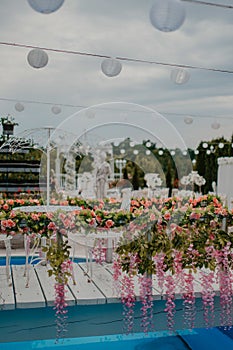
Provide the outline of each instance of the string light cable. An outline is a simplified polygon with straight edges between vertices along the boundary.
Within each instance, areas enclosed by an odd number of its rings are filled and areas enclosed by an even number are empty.
[[[151,60],[133,58],[121,56],[116,56],[115,59],[122,61],[134,62],[135,63],[153,64],[157,65],[174,67],[178,68],[182,68],[195,69],[209,71],[224,73],[228,73],[233,74],[233,70],[224,69],[211,67],[196,66],[187,64],[182,64],[163,62]],[[107,59],[108,58],[113,58],[111,57],[112,56],[95,53],[85,52],[72,50],[60,49],[46,47],[36,46],[24,44],[8,42],[0,42],[0,45],[23,48],[32,49],[38,49],[53,52],[59,53],[76,55],[94,57]]]
[[[201,5],[213,6],[218,7],[230,9],[233,9],[233,5],[229,5],[216,3],[201,1],[195,0],[182,0],[180,1],[188,2],[196,4]]]
[[[46,105],[51,106],[56,106],[68,108],[74,108],[85,109],[87,110],[92,108],[92,106],[75,104],[62,103],[58,103],[50,101],[47,101],[29,100],[17,98],[9,98],[1,97],[0,95],[0,101],[11,102],[16,102],[20,101],[21,103],[30,104]],[[216,118],[223,119],[230,119],[230,121],[233,117],[231,116],[222,116],[204,115],[200,114],[184,113],[161,111],[156,111],[162,115],[166,116],[185,117],[199,118],[216,119]],[[114,108],[106,107],[99,107],[99,109],[108,110],[115,110]],[[135,110],[131,110],[131,112],[138,113],[142,113],[139,111]],[[151,111],[143,111],[146,113],[151,113]],[[126,111],[123,108],[122,111]]]

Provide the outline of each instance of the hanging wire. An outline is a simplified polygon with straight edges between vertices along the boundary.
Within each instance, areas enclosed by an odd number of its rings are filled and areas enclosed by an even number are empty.
[[[233,70],[229,70],[225,69],[210,67],[195,66],[193,65],[183,64],[169,63],[151,60],[133,58],[121,56],[117,56],[114,58],[123,61],[125,61],[139,63],[154,64],[163,66],[167,66],[179,68],[185,68],[202,70],[218,72],[223,73],[228,73],[233,74]],[[59,49],[44,47],[16,43],[6,42],[0,42],[0,45],[33,49],[39,49],[53,52],[69,54],[84,56],[103,58],[112,58],[111,56],[94,53],[77,51],[71,50]]]
[[[20,101],[21,103],[32,104],[45,105],[52,106],[56,105],[56,106],[72,108],[78,108],[85,109],[92,108],[92,106],[84,105],[78,105],[62,103],[51,102],[47,101],[48,102],[32,100],[28,100],[17,98],[8,98],[0,97],[0,101],[12,102],[16,102]],[[216,118],[216,116],[210,115],[195,114],[187,112],[187,113],[168,112],[164,111],[156,111],[159,113],[163,115],[170,116],[183,117],[187,116],[195,118]],[[217,118],[224,119],[232,119],[233,117],[231,116],[220,116]],[[102,107],[98,107],[98,108],[106,110],[112,110],[113,108]],[[133,112],[137,113],[139,111],[135,110],[131,110],[131,112]],[[145,111],[145,113],[153,113],[150,111]]]
[[[180,1],[195,3],[193,4],[204,5],[213,6],[218,7],[230,9],[233,9],[233,5],[229,5],[216,3],[207,2],[203,1],[193,0],[182,0]]]

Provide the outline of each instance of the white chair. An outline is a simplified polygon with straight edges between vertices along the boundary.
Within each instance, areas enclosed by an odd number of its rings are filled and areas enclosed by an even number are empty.
[[[73,262],[76,255],[77,248],[78,250],[82,246],[85,252],[86,264],[86,273],[92,281],[93,271],[93,250],[95,247],[96,243],[100,240],[104,241],[104,247],[106,250],[106,256],[105,263],[112,263],[114,249],[122,233],[109,230],[100,232],[96,233],[84,233],[86,232],[78,233],[68,233],[68,240],[72,247],[72,260]],[[73,275],[72,277],[75,282],[75,279]]]

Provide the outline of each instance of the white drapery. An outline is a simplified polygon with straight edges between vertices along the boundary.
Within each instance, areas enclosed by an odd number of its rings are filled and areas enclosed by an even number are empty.
[[[231,209],[233,205],[232,201],[233,199],[233,157],[220,157],[222,158],[218,158],[218,168],[217,189],[217,194],[221,196],[226,196],[226,199],[227,203],[226,203],[229,207]]]

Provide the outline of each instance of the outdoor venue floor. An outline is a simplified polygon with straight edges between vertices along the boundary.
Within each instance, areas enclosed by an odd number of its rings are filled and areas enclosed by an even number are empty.
[[[24,265],[11,265],[11,275],[12,283],[10,286],[6,278],[6,271],[5,266],[0,266],[1,301],[1,309],[28,308],[33,308],[50,306],[54,306],[54,278],[48,276],[48,272],[49,266],[45,266],[39,265],[34,267],[30,265],[29,276],[29,287],[25,287],[26,283],[26,277],[24,277]],[[92,280],[90,282],[90,276],[86,275],[87,267],[86,263],[74,263],[74,273],[76,284],[70,279],[66,296],[68,305],[89,305],[111,303],[117,303],[121,301],[114,285],[112,264],[108,264],[100,265],[93,262],[92,266],[93,270]],[[153,280],[153,296],[154,300],[160,300],[165,299],[165,295],[160,290],[157,284],[157,281]],[[199,274],[195,274],[195,294],[196,298],[201,298],[201,284],[199,280]],[[135,277],[135,295],[139,301],[139,286]],[[177,286],[176,295],[176,299],[181,299],[182,287]],[[218,294],[218,286],[216,285],[216,290]]]

